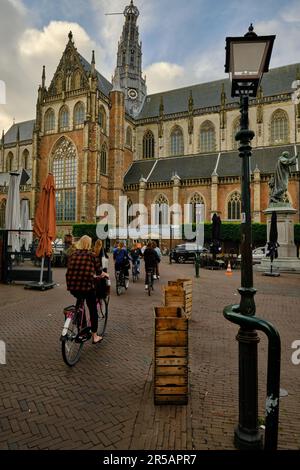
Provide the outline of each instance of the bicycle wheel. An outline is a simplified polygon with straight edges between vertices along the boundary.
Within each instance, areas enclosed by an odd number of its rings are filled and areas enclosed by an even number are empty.
[[[100,299],[99,303],[98,314],[98,329],[97,334],[100,336],[104,336],[107,324],[108,315],[108,311],[109,297],[104,298],[106,299]]]
[[[118,296],[120,296],[122,292],[122,286],[121,284],[122,280],[122,276],[120,272],[117,272],[116,275],[116,292]]]
[[[67,318],[65,322],[64,328],[67,328],[67,333],[61,337],[62,343],[62,353],[63,359],[66,364],[71,367],[75,365],[78,361],[80,357],[82,346],[83,348],[83,342],[77,340],[79,332],[79,312],[76,313],[73,319]]]

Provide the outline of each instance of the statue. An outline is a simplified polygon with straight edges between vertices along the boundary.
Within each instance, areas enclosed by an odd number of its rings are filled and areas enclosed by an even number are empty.
[[[288,184],[288,180],[291,173],[290,166],[296,164],[297,155],[290,157],[289,152],[285,151],[280,155],[277,163],[274,177],[272,177],[269,183],[270,191],[270,202],[283,202],[284,195],[287,190]]]

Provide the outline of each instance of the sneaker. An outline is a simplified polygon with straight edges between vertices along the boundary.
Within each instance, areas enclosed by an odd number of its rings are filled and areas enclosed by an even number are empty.
[[[157,276],[157,279],[160,279],[160,276]]]
[[[155,275],[153,275],[153,279],[157,279],[157,276]]]
[[[148,290],[148,285],[145,285],[145,290]]]

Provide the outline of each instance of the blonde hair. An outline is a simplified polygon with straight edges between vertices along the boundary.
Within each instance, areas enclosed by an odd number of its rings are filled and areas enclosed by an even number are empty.
[[[102,242],[102,240],[98,239],[95,243],[94,247],[94,251],[97,257],[100,253],[103,245]]]
[[[85,235],[80,238],[80,239],[77,243],[77,249],[82,250],[91,250],[92,240],[89,236]]]

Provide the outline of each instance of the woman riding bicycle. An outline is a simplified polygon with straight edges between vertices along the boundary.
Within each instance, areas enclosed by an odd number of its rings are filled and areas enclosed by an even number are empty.
[[[90,315],[93,345],[102,341],[103,337],[97,335],[98,323],[97,305],[96,301],[95,284],[95,277],[99,275],[102,277],[108,277],[108,275],[101,270],[100,263],[97,259],[94,253],[91,252],[92,239],[87,235],[83,235],[77,244],[77,249],[69,256],[66,277],[67,289],[77,300],[77,304],[81,301],[86,301]]]
[[[135,243],[135,244],[131,250],[130,252],[130,256],[132,261],[132,265],[136,267],[137,273],[140,273],[140,258],[142,254],[141,255],[141,250],[138,243]]]

